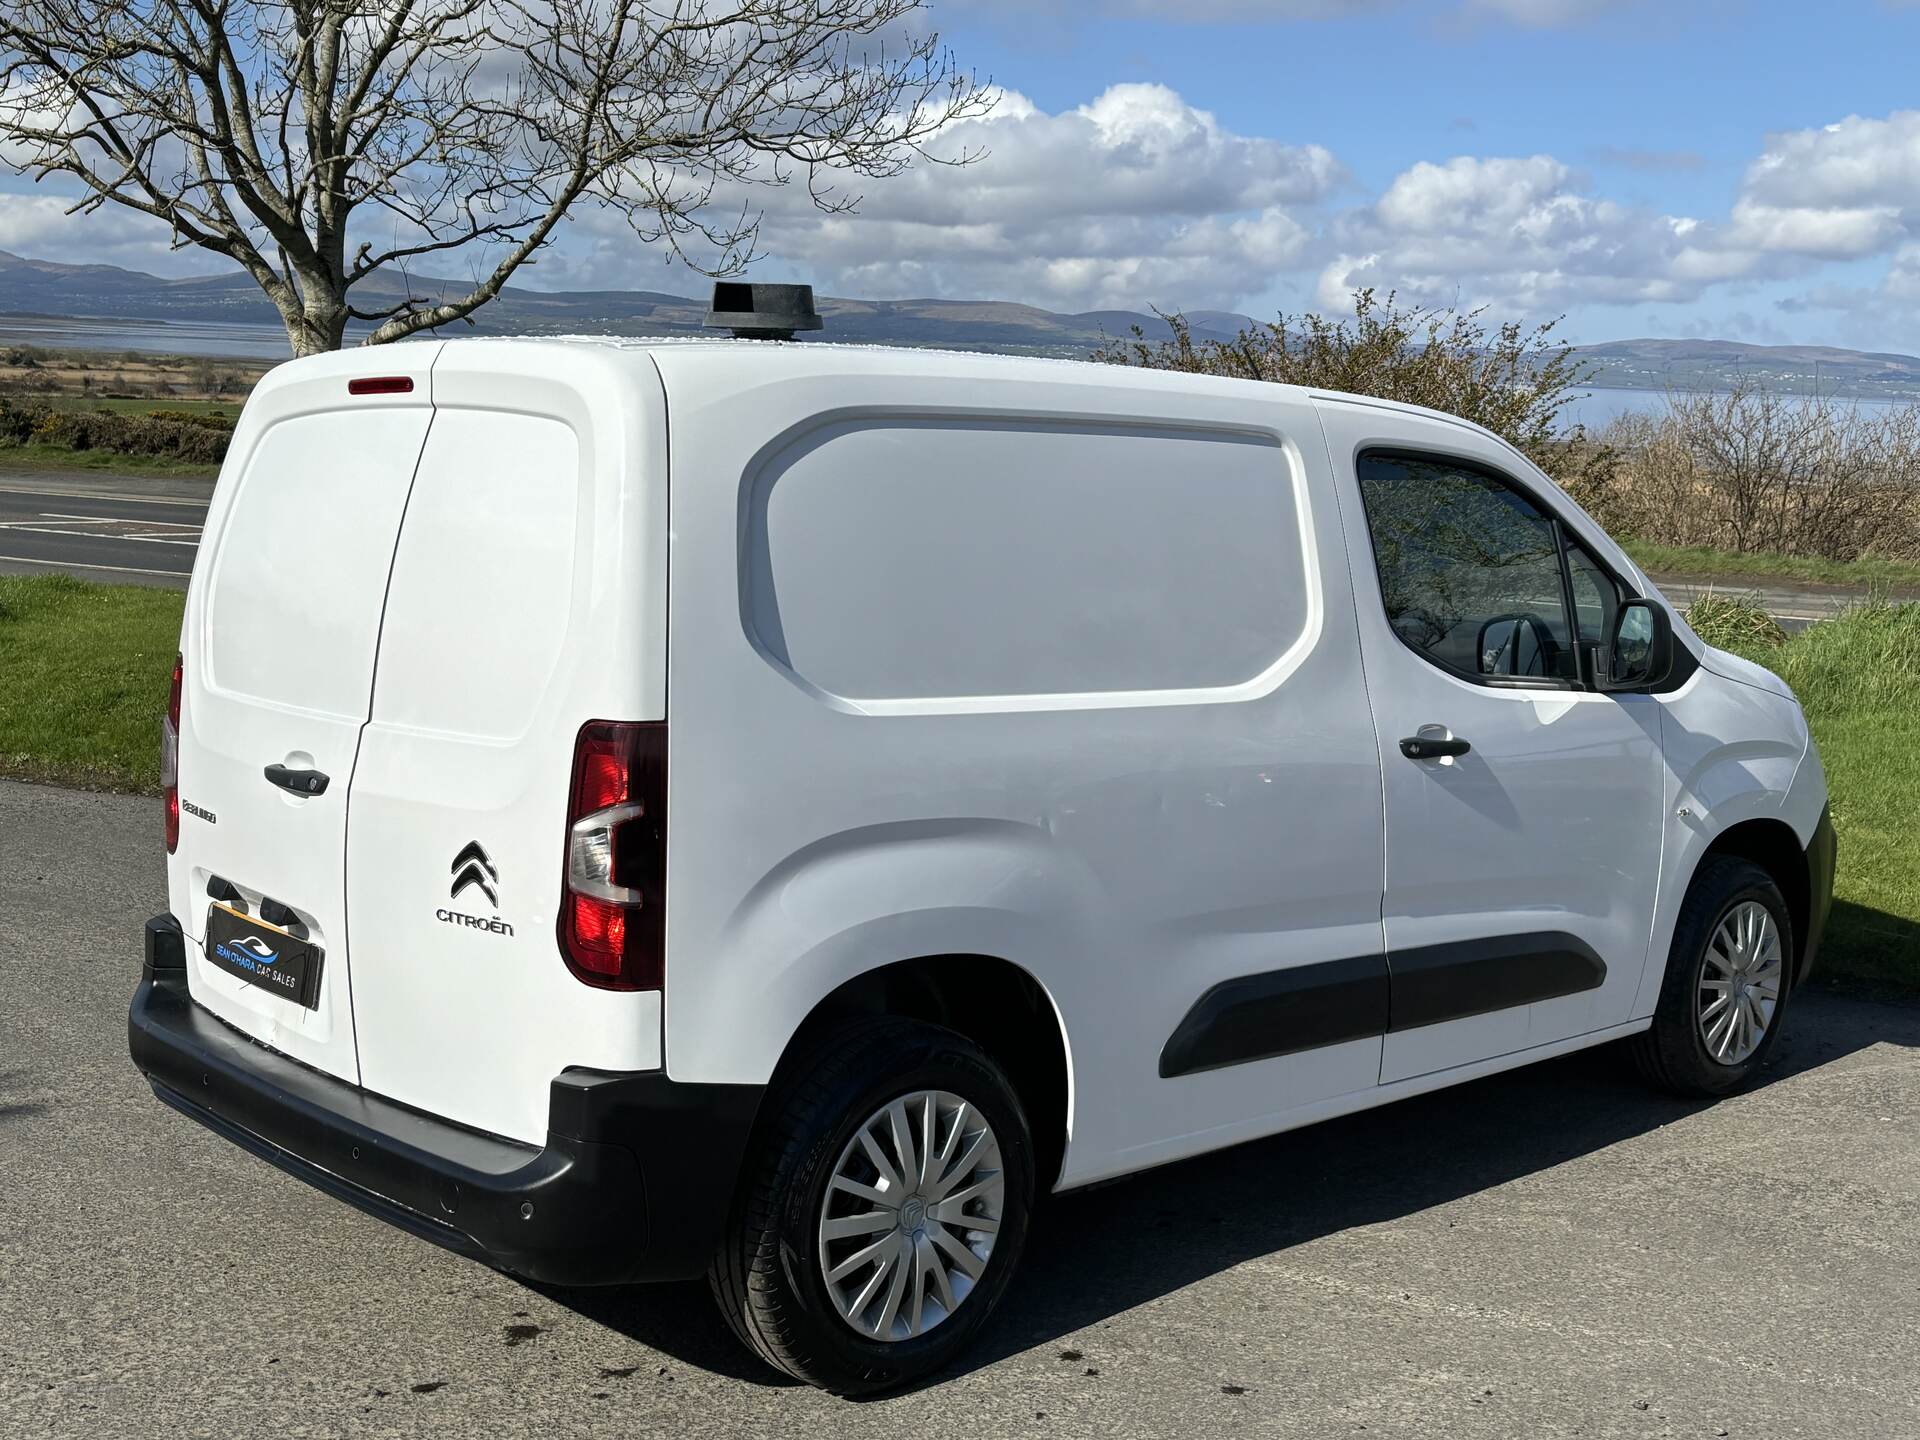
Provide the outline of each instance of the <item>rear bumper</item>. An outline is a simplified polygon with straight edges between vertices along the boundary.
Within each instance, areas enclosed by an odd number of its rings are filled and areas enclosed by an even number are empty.
[[[184,936],[170,915],[147,922],[144,971],[128,1014],[130,1053],[160,1099],[240,1146],[326,1192],[424,1238],[536,1282],[584,1285],[692,1278],[704,1272],[721,1236],[762,1088],[677,1084],[661,1073],[624,1074],[568,1069],[552,1081],[546,1145],[526,1146],[427,1116],[299,1064],[251,1040],[192,1002],[187,985]]]
[[[1818,956],[1831,907],[1837,864],[1837,840],[1829,807],[1824,807],[1807,851],[1809,885],[1807,934],[1796,984],[1803,981],[1811,974]]]

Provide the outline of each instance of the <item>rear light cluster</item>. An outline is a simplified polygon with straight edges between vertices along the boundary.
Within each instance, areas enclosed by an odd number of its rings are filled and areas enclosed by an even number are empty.
[[[593,722],[583,725],[576,742],[569,804],[564,883],[558,926],[559,945],[570,970],[584,984],[614,990],[658,990],[664,983],[667,739],[665,722]]]
[[[177,850],[180,830],[181,812],[178,767],[182,712],[183,658],[177,654],[172,671],[169,699],[162,728],[160,764],[165,810],[164,825],[166,848],[170,855]]]

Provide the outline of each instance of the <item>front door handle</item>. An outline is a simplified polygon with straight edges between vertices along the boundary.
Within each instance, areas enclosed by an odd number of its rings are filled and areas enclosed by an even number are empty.
[[[1462,756],[1470,752],[1470,743],[1464,739],[1417,736],[1402,739],[1398,742],[1401,753],[1409,759],[1422,760]]]
[[[264,776],[271,783],[297,795],[315,796],[325,793],[329,783],[329,775],[314,769],[291,769],[281,764],[268,764],[264,769]]]

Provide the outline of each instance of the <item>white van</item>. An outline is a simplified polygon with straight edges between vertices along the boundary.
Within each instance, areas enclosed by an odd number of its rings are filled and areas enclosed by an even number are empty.
[[[773,1365],[841,1393],[898,1385],[941,1367],[984,1323],[1012,1277],[1039,1197],[1619,1038],[1670,1088],[1726,1094],[1763,1064],[1820,943],[1835,863],[1822,771],[1798,703],[1773,674],[1701,643],[1618,547],[1539,471],[1491,433],[1436,412],[1289,387],[1045,360],[733,339],[651,342],[513,340],[407,344],[301,360],[273,370],[249,400],[215,494],[189,592],[168,728],[168,913],[149,923],[130,1048],[162,1101],[337,1197],[519,1276],[570,1286],[707,1275],[730,1322]]]

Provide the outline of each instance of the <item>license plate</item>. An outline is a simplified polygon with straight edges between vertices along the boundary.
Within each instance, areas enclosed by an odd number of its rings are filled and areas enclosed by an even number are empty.
[[[286,931],[219,904],[211,905],[206,929],[205,956],[212,965],[306,1008],[317,1008],[323,955],[320,949]]]

